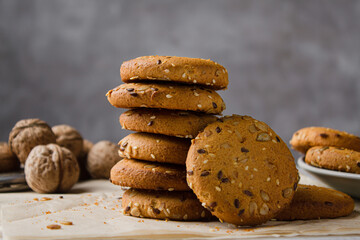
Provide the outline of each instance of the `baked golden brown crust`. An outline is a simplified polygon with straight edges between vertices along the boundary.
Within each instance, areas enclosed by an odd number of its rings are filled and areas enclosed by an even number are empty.
[[[142,107],[149,108],[178,110],[202,112],[210,114],[220,114],[226,107],[221,97],[215,91],[195,86],[189,86],[169,84],[132,83],[123,84],[109,91],[106,95],[110,103],[114,106],[120,108],[138,108]]]
[[[174,136],[182,138],[195,138],[198,133],[205,128],[208,124],[216,121],[217,117],[216,116],[199,113],[182,111],[167,110],[145,109],[132,109],[134,110],[129,110],[120,115],[119,121],[121,125],[124,129],[141,132],[145,132],[165,135],[170,136]]]
[[[279,214],[276,217],[277,220],[307,220],[329,218],[334,218],[346,216],[352,213],[354,208],[354,200],[349,196],[339,191],[334,190],[326,188],[316,186],[304,185],[299,185],[298,188],[290,205]]]
[[[52,131],[53,131],[56,137],[56,143],[61,146],[66,148],[73,152],[76,157],[79,158],[82,152],[83,144],[83,139],[80,133],[74,128],[68,125],[63,124],[61,125],[57,125],[52,127]]]
[[[216,122],[209,125],[194,139],[188,153],[186,164],[187,172],[187,180],[190,187],[205,206],[212,211],[213,215],[226,222],[238,225],[255,225],[263,223],[271,219],[281,210],[290,204],[292,198],[298,182],[298,174],[293,157],[286,145],[274,131],[267,125],[248,116],[234,115],[230,117],[225,117]]]
[[[138,217],[142,217],[158,219],[183,220],[191,221],[194,220],[208,220],[212,217],[209,211],[202,207],[200,202],[192,192],[178,191],[180,192],[157,191],[133,189],[128,189],[124,194],[122,200],[123,214]]]
[[[20,167],[20,163],[19,161],[13,153],[11,152],[9,147],[7,143],[5,142],[0,142],[0,173],[7,172],[15,171],[19,169]],[[186,160],[186,155],[185,158]]]
[[[144,56],[124,62],[121,66],[120,73],[123,82],[148,81],[168,81],[191,84],[199,84],[214,89],[225,89],[228,84],[228,74],[226,69],[222,66],[210,60],[197,58],[161,56]]]
[[[311,165],[322,168],[339,171],[360,174],[360,152],[355,151],[343,148],[331,147],[321,147],[313,147],[308,150],[305,157],[305,162]]]
[[[120,185],[125,187],[129,187],[141,189],[157,190],[180,191],[188,191],[190,190],[186,182],[186,178],[185,167],[179,165],[161,164],[125,158],[121,161],[116,164],[111,170],[111,174],[110,179],[113,184]]]
[[[17,156],[21,163],[25,163],[26,160],[30,152],[35,146],[40,145],[45,145],[51,143],[56,143],[56,137],[47,123],[39,119],[25,119],[17,122],[13,128],[9,135],[9,146],[11,151]]]
[[[306,153],[309,148],[316,146],[326,146],[341,147],[351,149],[356,151],[360,151],[360,137],[341,131],[333,129],[322,127],[308,127],[299,130],[295,132],[290,142],[292,148],[302,153]]]
[[[177,164],[185,165],[187,154],[191,143],[189,139],[184,139],[162,135],[157,134],[143,133],[133,133],[123,138],[119,143],[120,148],[119,151],[119,155],[122,157],[137,159],[155,162],[159,162]]]

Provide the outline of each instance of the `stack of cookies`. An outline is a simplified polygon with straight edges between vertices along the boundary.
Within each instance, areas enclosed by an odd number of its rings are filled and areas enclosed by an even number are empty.
[[[310,165],[331,170],[360,174],[360,137],[345,132],[323,127],[306,127],[295,132],[290,142],[293,148],[301,153],[305,154],[305,162]]]
[[[201,204],[186,182],[186,173],[185,164],[191,141],[202,130],[209,124],[217,120],[216,114],[220,114],[226,108],[222,98],[214,91],[227,88],[228,78],[227,70],[222,66],[210,60],[180,57],[147,56],[137,58],[123,63],[120,70],[121,78],[125,83],[111,90],[107,94],[108,100],[114,107],[131,109],[120,115],[120,124],[124,129],[136,131],[122,139],[119,143],[120,147],[119,153],[124,159],[116,164],[111,171],[111,182],[121,186],[132,188],[125,192],[122,202],[124,213],[128,215],[161,219],[184,220],[198,220],[207,218],[212,215]]]

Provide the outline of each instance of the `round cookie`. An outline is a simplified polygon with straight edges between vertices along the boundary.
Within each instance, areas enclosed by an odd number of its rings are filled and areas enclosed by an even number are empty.
[[[354,173],[360,174],[360,152],[355,151],[343,148],[331,147],[324,146],[326,147],[317,146],[311,148],[306,152],[305,161],[307,163],[314,166],[327,169],[345,172]]]
[[[171,163],[185,165],[187,154],[191,143],[189,139],[185,139],[179,138],[156,134],[144,133],[133,133],[123,138],[119,143],[120,147],[119,151],[119,155],[122,157],[144,160],[155,162]]]
[[[196,86],[192,86],[161,84],[139,83],[130,83],[126,84],[123,84],[109,91],[106,95],[108,97],[108,101],[114,106],[120,108],[137,108],[141,107],[150,108],[155,108],[190,111],[203,112],[210,114],[220,114],[225,108],[225,104],[220,96],[215,91]]]
[[[228,82],[228,72],[224,67],[215,62],[206,59],[170,56],[144,56],[124,62],[121,66],[120,73],[123,82],[146,81],[168,81],[191,84],[198,84],[206,86],[213,89],[226,89]]]
[[[157,190],[180,191],[188,191],[190,190],[186,182],[186,177],[185,168],[179,165],[161,164],[131,159],[123,159],[116,164],[111,170],[110,177],[110,181],[114,184],[122,186],[142,189]]]
[[[142,217],[158,219],[185,220],[189,221],[194,220],[209,220],[212,216],[210,212],[201,206],[201,204],[194,194],[190,192],[181,191],[177,192],[170,192],[133,189],[128,189],[124,194],[122,200],[123,214],[138,217]]]
[[[299,130],[293,134],[293,136],[290,142],[292,148],[302,153],[306,153],[309,148],[316,146],[328,146],[341,147],[351,149],[356,151],[360,151],[360,137],[341,131],[323,127],[308,127]]]
[[[326,188],[316,186],[304,185],[299,184],[298,188],[290,205],[279,214],[276,217],[277,220],[310,220],[315,219],[334,218],[346,216],[352,213],[354,208],[354,200],[348,195],[338,191]]]
[[[141,132],[145,132],[179,137],[182,138],[193,138],[210,123],[214,122],[218,119],[216,116],[193,112],[181,111],[168,110],[142,109],[132,109],[134,110],[129,110],[120,115],[119,121],[121,125],[124,129]]]
[[[230,117],[225,117],[216,122],[209,125],[193,140],[188,155],[186,163],[188,184],[203,204],[218,218],[229,223],[240,225],[255,225],[263,223],[273,218],[277,213],[290,204],[292,198],[298,182],[298,174],[293,157],[286,145],[269,126],[248,116],[234,115]]]
[[[20,167],[20,163],[19,161],[13,153],[11,152],[9,147],[7,143],[5,142],[0,142],[0,173],[7,172],[15,171],[19,169]],[[186,155],[185,158],[186,160]]]

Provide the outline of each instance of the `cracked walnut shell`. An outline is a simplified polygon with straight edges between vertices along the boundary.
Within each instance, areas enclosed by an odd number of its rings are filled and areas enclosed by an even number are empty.
[[[101,178],[110,179],[110,170],[116,163],[122,159],[118,154],[118,146],[111,142],[107,141],[100,141],[94,145],[91,149],[88,154],[86,167],[92,178]]]
[[[74,128],[68,125],[62,124],[64,125],[59,125],[52,127],[52,131],[53,131],[56,137],[56,143],[61,146],[67,148],[74,153],[77,159],[81,156],[83,147],[83,139],[79,132]]]
[[[69,150],[56,144],[49,144],[47,145],[40,145],[33,148],[28,157],[25,164],[25,173],[26,181],[33,190],[39,193],[44,193],[65,192],[69,191],[78,180],[79,176],[79,168],[78,163],[73,153]]]
[[[17,122],[13,128],[9,135],[9,146],[11,151],[17,156],[21,163],[25,163],[26,160],[30,152],[34,147],[38,145],[42,145],[56,142],[56,137],[47,123],[39,119],[25,119]]]

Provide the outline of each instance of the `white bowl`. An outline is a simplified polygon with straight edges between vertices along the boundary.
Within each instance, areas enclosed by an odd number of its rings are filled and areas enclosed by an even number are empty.
[[[349,173],[331,170],[324,169],[312,166],[304,162],[303,157],[299,157],[297,162],[299,167],[303,170],[309,175],[319,181],[335,189],[346,193],[356,198],[360,198],[360,174]]]

